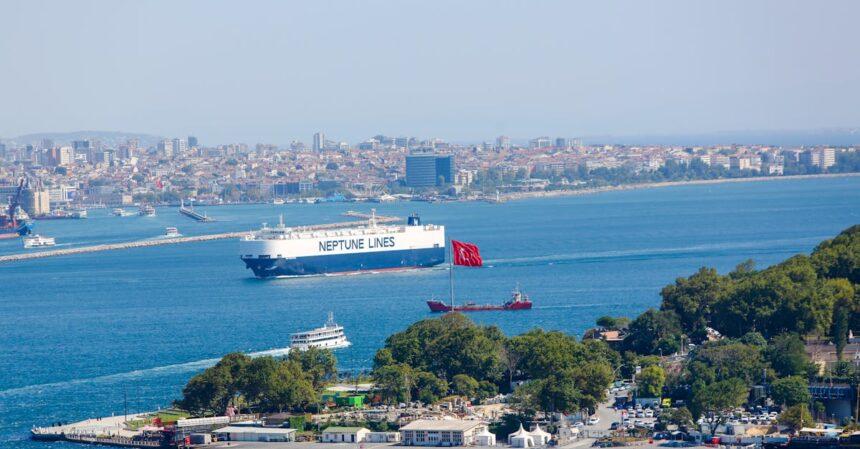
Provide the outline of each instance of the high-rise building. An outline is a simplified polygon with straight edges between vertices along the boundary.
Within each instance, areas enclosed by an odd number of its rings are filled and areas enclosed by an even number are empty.
[[[88,154],[92,146],[90,140],[77,140],[72,142],[72,146],[74,151],[76,155],[79,154]]]
[[[410,187],[432,187],[446,184],[450,184],[454,181],[455,171],[455,167],[453,155],[437,155],[429,148],[411,152],[406,158],[406,185]]]
[[[555,140],[555,145],[554,145],[556,148],[567,149],[571,147],[570,139],[561,137],[557,137]]]
[[[187,144],[189,148],[194,148],[198,147],[198,139],[194,136],[188,136],[187,139]]]
[[[172,142],[173,146],[173,151],[175,155],[181,155],[185,153],[187,149],[187,140],[179,138],[174,138]]]
[[[313,150],[318,152],[323,150],[325,146],[325,136],[323,132],[318,132],[313,135]]]
[[[547,148],[552,146],[552,141],[547,136],[543,136],[530,140],[530,147],[533,149],[538,149]]]
[[[825,170],[835,165],[836,161],[835,148],[825,148],[820,150],[820,167]]]
[[[507,150],[509,149],[511,144],[510,142],[510,138],[506,136],[499,136],[496,140],[496,144],[497,148],[503,150]]]
[[[163,157],[168,158],[172,158],[174,154],[173,142],[171,140],[165,139],[160,141],[157,148],[158,153]]]

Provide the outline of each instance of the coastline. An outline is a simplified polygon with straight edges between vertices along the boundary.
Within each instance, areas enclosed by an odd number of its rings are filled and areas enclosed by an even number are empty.
[[[738,178],[724,178],[704,180],[674,181],[618,185],[570,190],[520,192],[501,194],[499,199],[503,202],[539,198],[547,198],[596,194],[607,192],[658,188],[693,185],[703,185],[733,183],[791,180],[827,178],[854,177],[860,176],[860,172],[852,172],[848,173],[817,174],[803,175],[779,176],[765,176]]]

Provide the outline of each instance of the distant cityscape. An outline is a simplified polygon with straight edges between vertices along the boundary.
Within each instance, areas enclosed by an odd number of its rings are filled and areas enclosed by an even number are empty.
[[[0,143],[0,204],[4,204],[23,179],[26,184],[25,211],[34,217],[51,216],[89,205],[176,204],[183,200],[199,204],[222,204],[279,201],[325,202],[330,201],[461,200],[493,200],[508,195],[534,194],[629,184],[710,179],[860,172],[860,157],[855,146],[784,147],[757,145],[683,146],[590,145],[577,138],[536,137],[525,144],[515,144],[505,135],[480,144],[454,144],[438,138],[394,137],[378,135],[355,144],[327,138],[323,131],[313,134],[310,145],[297,140],[285,146],[266,144],[206,144],[193,136],[156,140],[145,144],[138,138],[115,139],[84,138],[77,140]]]

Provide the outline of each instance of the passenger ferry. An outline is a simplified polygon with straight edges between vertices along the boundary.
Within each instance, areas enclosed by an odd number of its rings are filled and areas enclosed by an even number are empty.
[[[445,226],[428,224],[422,225],[419,217],[414,214],[410,216],[406,225],[378,225],[374,213],[366,226],[327,230],[310,230],[284,227],[283,218],[277,227],[269,227],[264,224],[262,228],[243,237],[239,243],[239,256],[258,278],[262,278],[368,272],[431,267],[445,262]]]
[[[329,312],[327,321],[323,327],[318,328],[308,331],[295,333],[291,334],[290,341],[291,339],[290,348],[303,351],[311,348],[332,349],[344,348],[351,345],[344,333],[344,328],[336,323],[333,318],[333,313]]]
[[[166,238],[173,238],[182,237],[182,235],[178,230],[176,227],[167,227],[165,233],[163,237]]]
[[[40,235],[36,234],[35,235],[24,237],[23,240],[24,248],[34,248],[51,246],[55,246],[55,239],[51,237],[44,237]]]
[[[125,209],[120,208],[116,208],[112,212],[114,216],[121,217],[127,217],[135,215],[133,212],[124,210]]]
[[[150,205],[146,204],[141,204],[138,211],[138,215],[146,217],[155,217],[156,215],[156,211],[154,207]]]

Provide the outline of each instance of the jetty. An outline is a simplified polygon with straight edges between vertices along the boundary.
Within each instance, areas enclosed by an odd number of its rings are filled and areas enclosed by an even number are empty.
[[[228,239],[240,238],[251,233],[250,231],[241,231],[239,232],[231,232],[193,236],[188,236],[150,240],[145,240],[117,243],[104,244],[72,248],[57,249],[37,252],[4,255],[0,256],[0,263],[14,262],[35,259],[82,254],[104,251],[139,248],[173,244],[200,242]],[[342,215],[358,218],[363,218],[365,220],[330,223],[314,225],[297,226],[293,229],[310,231],[334,229],[355,226],[366,225],[373,215],[350,211]],[[376,223],[389,223],[401,221],[401,218],[392,216],[375,216]]]

